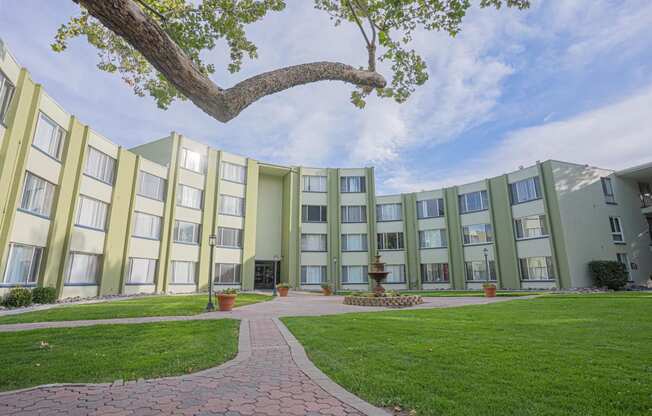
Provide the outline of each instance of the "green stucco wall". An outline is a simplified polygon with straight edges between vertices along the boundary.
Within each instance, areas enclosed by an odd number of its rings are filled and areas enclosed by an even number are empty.
[[[242,279],[241,286],[243,290],[254,290],[254,285],[255,263],[256,249],[258,194],[259,167],[257,161],[252,159],[247,159],[247,177],[245,203],[244,237],[243,246],[242,273]]]
[[[453,187],[444,189],[445,213],[447,227],[449,258],[449,278],[451,283],[451,287],[455,289],[465,289],[465,281],[464,258],[460,217],[458,203],[458,192],[457,187]]]
[[[499,287],[506,289],[518,289],[521,287],[519,273],[516,243],[514,237],[512,212],[507,175],[504,175],[487,180],[487,186],[490,202],[490,211],[492,224],[494,235],[494,253],[495,251]]]

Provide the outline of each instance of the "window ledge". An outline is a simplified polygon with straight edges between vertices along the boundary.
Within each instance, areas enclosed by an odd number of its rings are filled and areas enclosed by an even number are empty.
[[[59,164],[62,164],[62,161],[54,156],[51,155],[42,149],[33,144],[32,143],[31,147]]]
[[[65,284],[64,282],[64,287],[74,287],[78,286],[83,287],[94,286],[98,286],[98,284],[97,282],[93,283],[89,283],[77,282],[79,283],[71,282],[66,282]]]
[[[106,233],[106,229],[102,229],[84,225],[80,224],[75,224],[75,227],[85,229],[99,232]]]
[[[524,241],[535,240],[546,239],[550,237],[549,235],[546,235],[542,236],[534,237],[520,238],[516,238],[516,241]]]
[[[160,243],[160,238],[161,237],[157,238],[148,237],[144,236],[133,235],[130,237],[135,238],[147,240],[154,241],[159,241]]]
[[[13,282],[11,283],[0,283],[0,288],[11,288],[19,286],[22,287],[27,287],[32,288],[37,286],[37,283],[27,283]]]
[[[104,181],[104,180],[93,176],[89,174],[84,172],[83,175],[84,176],[99,182],[113,188],[114,184],[115,183]],[[115,173],[114,174],[115,176]]]
[[[477,246],[489,245],[493,245],[493,241],[491,242],[473,243],[463,244],[464,247]]]
[[[146,282],[129,282],[124,284],[127,286],[154,286],[155,284],[156,283]]]
[[[539,201],[542,200],[542,197],[538,197],[538,198],[531,199],[524,201],[516,202],[512,202],[511,206],[512,205],[513,206],[525,204],[531,202]]]
[[[51,219],[50,217],[45,215],[41,214],[31,211],[21,208],[17,208],[17,211],[40,218],[50,221]]]

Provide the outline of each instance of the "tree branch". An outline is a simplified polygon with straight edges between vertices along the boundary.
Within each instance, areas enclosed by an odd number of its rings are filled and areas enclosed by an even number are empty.
[[[376,72],[359,70],[347,64],[328,62],[318,62],[287,67],[258,75],[245,80],[226,90],[222,89],[199,70],[185,53],[168,35],[155,20],[146,13],[132,0],[73,0],[83,6],[94,17],[110,30],[122,37],[145,57],[150,64],[184,95],[209,115],[222,122],[231,120],[247,107],[262,97],[297,86],[324,80],[341,81],[364,87],[383,88],[386,84],[384,77]]]

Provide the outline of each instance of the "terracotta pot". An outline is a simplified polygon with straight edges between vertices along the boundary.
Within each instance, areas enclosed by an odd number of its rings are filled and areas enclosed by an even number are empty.
[[[288,294],[289,288],[285,287],[277,287],[277,289],[279,296],[284,297],[286,297]]]
[[[496,287],[483,287],[484,291],[485,297],[495,297],[496,295]]]
[[[217,294],[218,303],[220,312],[221,311],[230,311],[233,309],[237,295],[238,294]]]
[[[322,288],[323,295],[326,296],[331,296],[332,294],[332,289],[330,288]]]

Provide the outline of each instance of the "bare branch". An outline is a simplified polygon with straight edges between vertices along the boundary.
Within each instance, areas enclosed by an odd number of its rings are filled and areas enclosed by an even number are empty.
[[[363,36],[368,48],[371,44],[370,41],[361,23],[361,22],[356,13],[350,2],[350,0],[346,0],[347,5],[351,12],[357,25],[359,28]]]

